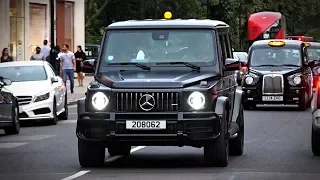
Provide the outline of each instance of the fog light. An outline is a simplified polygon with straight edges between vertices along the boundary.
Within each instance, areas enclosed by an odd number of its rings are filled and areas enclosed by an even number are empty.
[[[296,90],[296,93],[299,94],[299,90]]]
[[[247,90],[247,93],[250,94],[252,92],[249,90]]]

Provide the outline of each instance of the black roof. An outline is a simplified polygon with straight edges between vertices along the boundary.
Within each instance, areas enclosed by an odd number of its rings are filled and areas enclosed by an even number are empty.
[[[122,21],[110,24],[107,28],[108,29],[133,29],[154,28],[212,28],[227,28],[230,26],[229,25],[221,21],[205,19],[173,19],[169,20],[165,19],[157,20],[148,19],[144,20],[134,20]]]
[[[280,39],[270,39],[268,40],[263,40],[255,41],[252,45],[251,47],[271,47],[267,44],[271,41],[281,41],[285,42],[285,46],[283,47],[299,47],[304,44],[304,42],[297,40]]]

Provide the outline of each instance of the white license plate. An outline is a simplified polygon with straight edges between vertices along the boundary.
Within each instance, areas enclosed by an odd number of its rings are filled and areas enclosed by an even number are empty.
[[[144,120],[146,121],[140,120],[136,120],[132,121],[130,120],[126,121],[126,129],[130,129],[143,130],[149,130],[166,129],[166,121],[164,120]]]
[[[283,101],[283,96],[263,96],[262,99],[264,101]]]

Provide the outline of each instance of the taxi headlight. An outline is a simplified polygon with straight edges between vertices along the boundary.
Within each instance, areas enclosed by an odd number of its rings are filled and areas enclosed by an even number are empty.
[[[107,96],[103,93],[102,92],[99,92],[95,93],[92,97],[92,103],[93,107],[97,110],[101,110],[105,108],[109,104],[109,100]]]
[[[249,76],[248,77],[247,76],[245,80],[246,84],[248,84],[249,85],[253,83],[254,81],[253,77]]]
[[[187,102],[188,102],[188,103],[192,108],[196,110],[200,110],[200,109],[204,108],[205,102],[205,97],[202,93],[198,92],[194,92],[191,94],[190,95]]]
[[[302,79],[301,78],[300,76],[295,76],[293,79],[294,84],[298,85],[299,84],[300,84]]]

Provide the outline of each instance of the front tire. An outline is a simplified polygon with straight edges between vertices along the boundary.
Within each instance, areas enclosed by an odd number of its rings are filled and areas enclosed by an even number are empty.
[[[320,156],[320,133],[315,131],[314,127],[312,127],[312,135],[311,139],[313,140],[311,140],[312,146],[312,151],[315,156]]]
[[[105,156],[105,148],[103,145],[99,144],[89,143],[82,140],[78,139],[78,152],[79,162],[82,167],[96,167],[101,166],[104,164]]]
[[[11,127],[4,128],[5,134],[8,135],[12,135],[19,134],[20,130],[19,112],[19,108],[18,107],[14,107],[12,111],[12,119],[13,123]]]
[[[221,127],[221,132],[219,137],[214,140],[212,144],[208,144],[204,146],[204,159],[205,163],[209,166],[220,167],[225,167],[228,165],[229,153],[229,141],[227,135],[228,130],[227,115],[227,111],[226,111],[224,116],[221,122],[222,122]]]
[[[234,139],[230,139],[229,142],[230,147],[229,150],[229,154],[233,156],[241,156],[243,154],[244,150],[244,120],[243,107],[241,107],[240,110],[239,115],[237,120],[239,127],[239,131],[237,133],[237,137]]]
[[[308,94],[305,92],[303,97],[299,100],[299,107],[298,107],[300,111],[305,111],[307,109],[307,105],[309,100],[308,99]]]
[[[65,102],[64,107],[65,111],[60,114],[58,118],[60,120],[68,120],[68,111],[67,98],[67,94],[66,92],[65,98]]]

